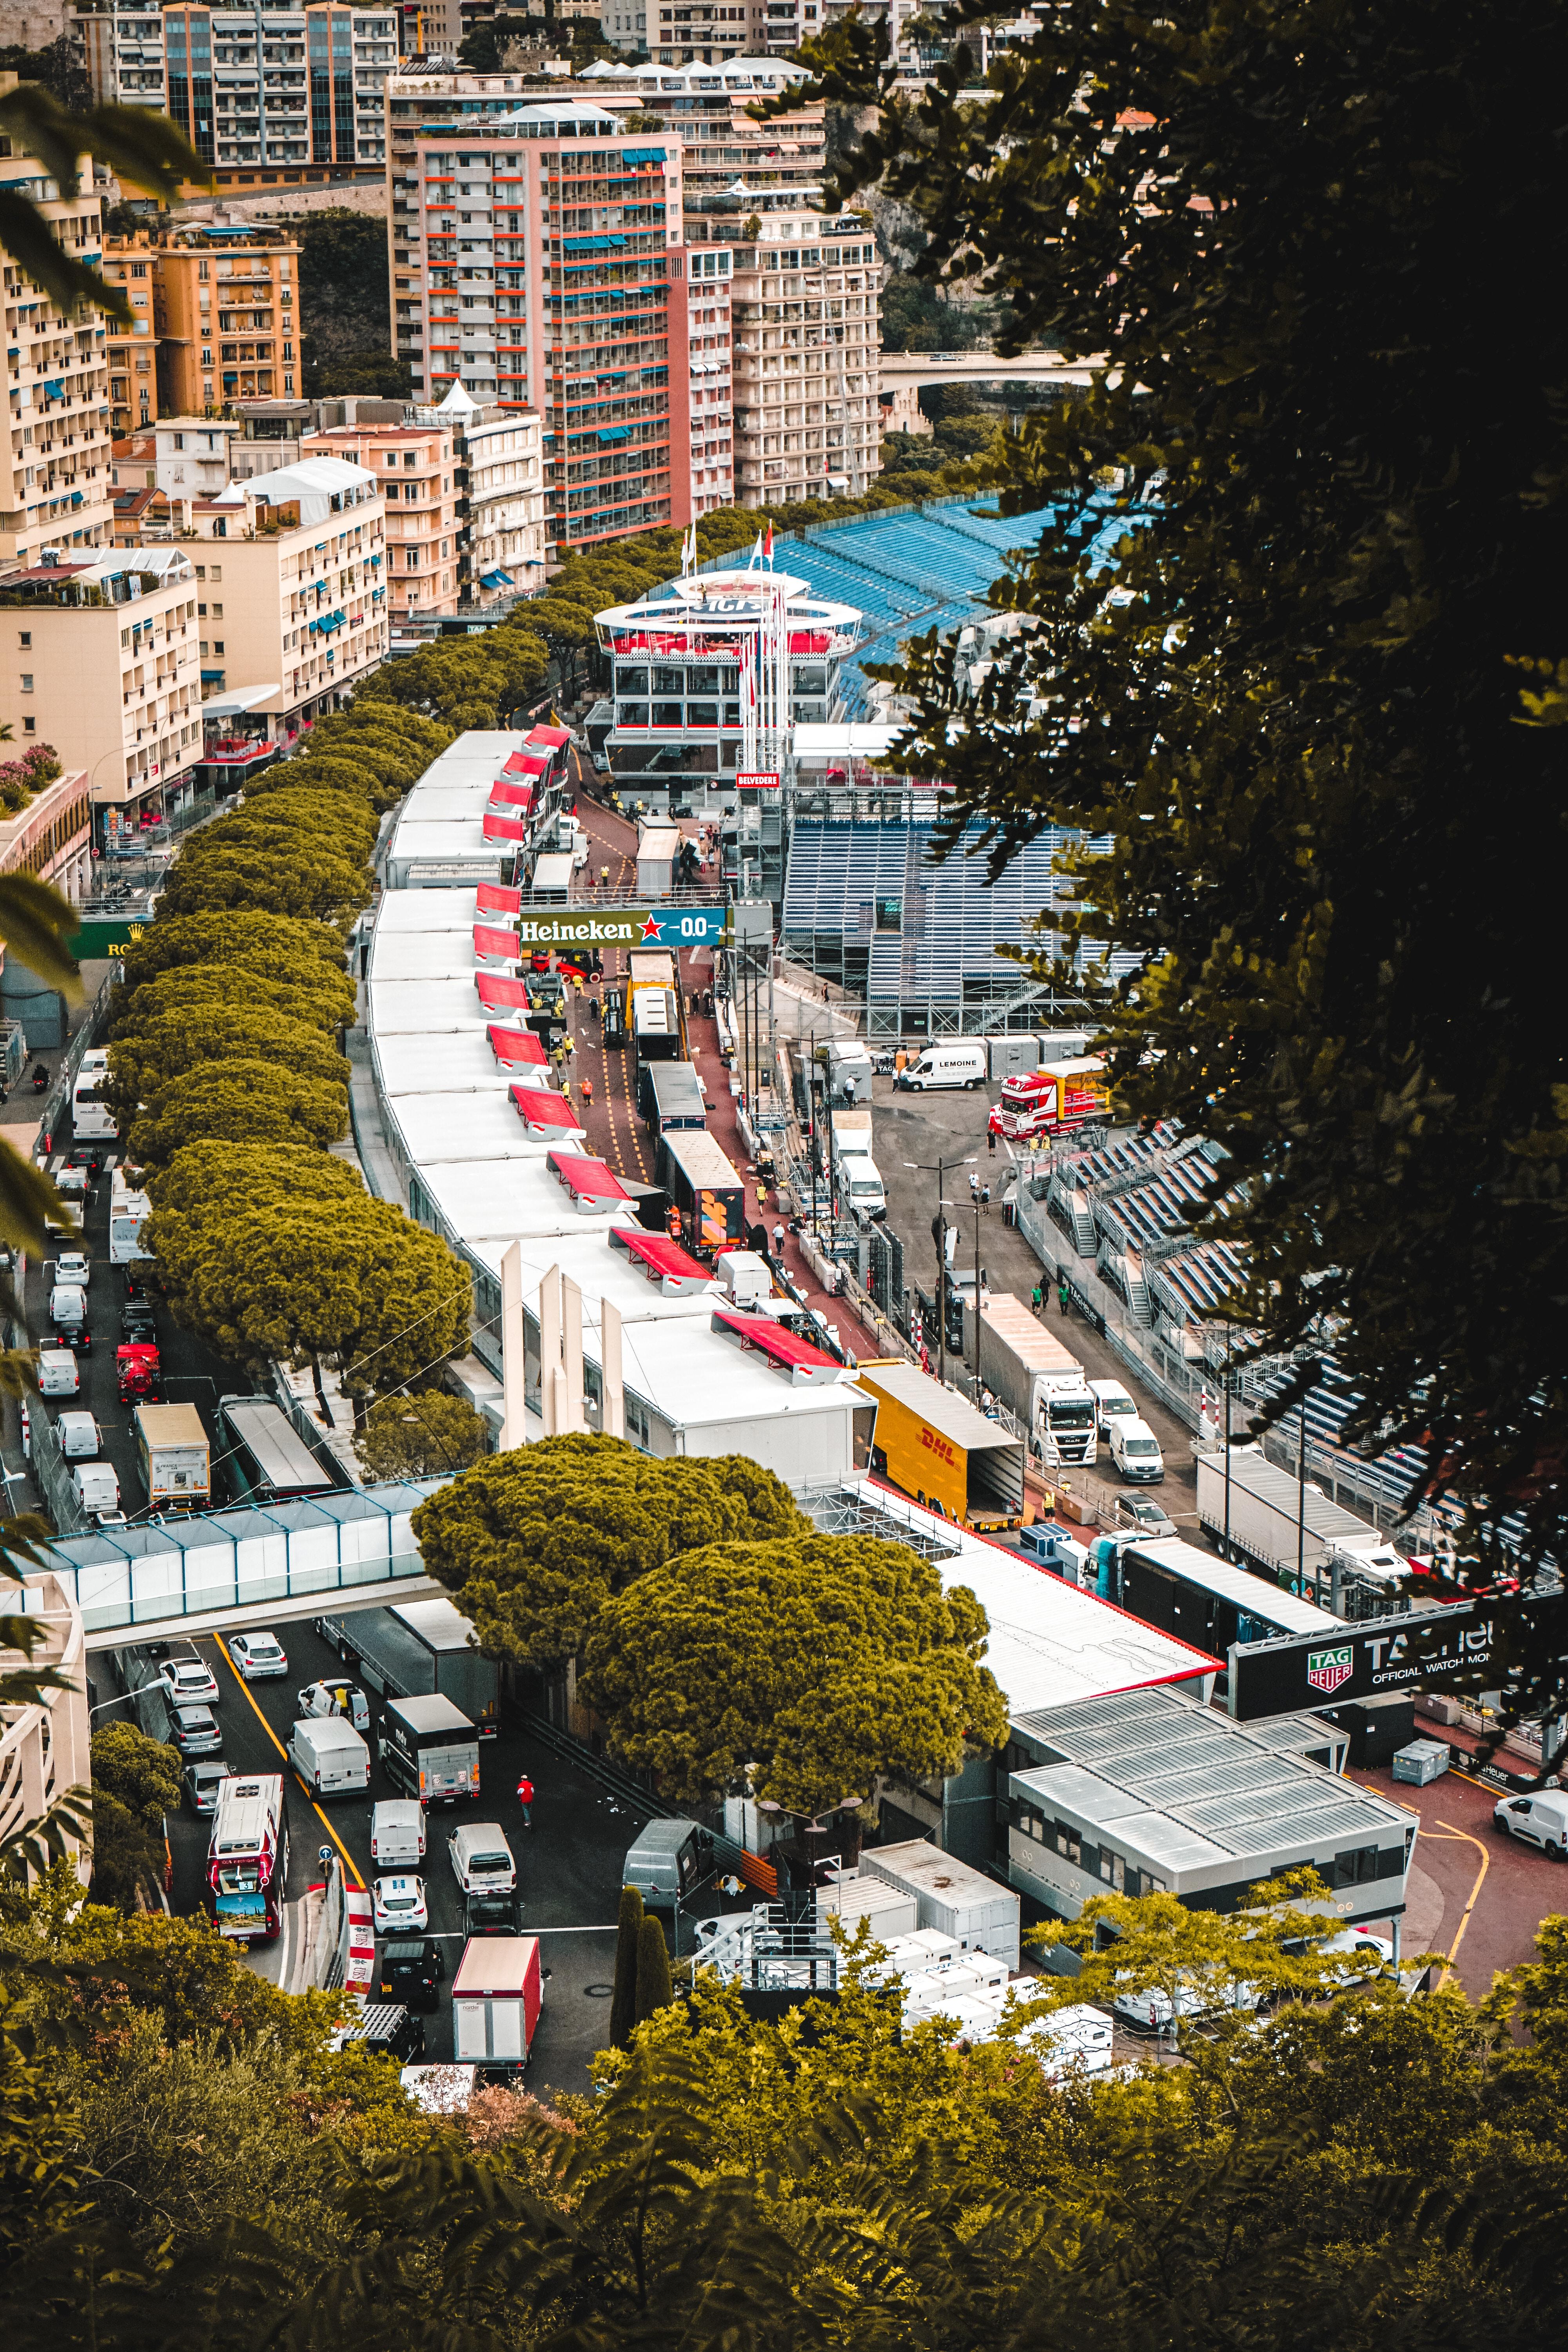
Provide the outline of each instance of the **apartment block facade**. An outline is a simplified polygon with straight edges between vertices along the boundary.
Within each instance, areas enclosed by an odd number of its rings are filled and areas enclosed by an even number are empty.
[[[298,245],[269,226],[247,228],[220,225],[177,227],[161,238],[154,261],[154,324],[158,341],[160,403],[165,414],[196,415],[246,398],[292,395],[302,378],[298,304]]]
[[[457,382],[474,401],[536,408],[542,415],[546,540],[556,549],[689,520],[688,347],[679,142],[626,132],[613,114],[563,94],[561,103],[528,107],[484,124],[418,131],[415,142],[417,214],[406,220],[406,289],[398,294],[399,350],[409,358],[416,394],[434,404]]]
[[[155,310],[156,243],[151,234],[140,233],[131,236],[110,235],[104,238],[101,275],[123,292],[134,316],[128,328],[110,317],[105,320],[111,434],[116,440],[156,422],[159,414]]]
[[[97,847],[123,827],[133,829],[143,814],[157,813],[194,769],[203,744],[196,576],[188,549],[172,545],[147,550],[88,551],[0,571],[0,713],[19,742],[34,740],[52,743],[68,768],[84,770],[94,808]]]
[[[733,339],[734,421],[740,502],[753,505],[802,498],[861,495],[880,470],[879,349],[879,272],[870,222],[855,214],[837,219],[807,214],[767,219],[756,242],[734,249]]]
[[[455,477],[454,436],[449,428],[430,423],[397,425],[377,424],[334,425],[309,434],[301,441],[301,458],[322,457],[349,460],[373,475],[384,506],[386,611],[391,621],[456,614],[459,599],[458,531]]]
[[[379,174],[384,161],[382,86],[398,60],[398,16],[394,9],[363,9],[317,0],[292,6],[265,5],[262,0],[179,0],[163,11],[166,110],[225,188]]]
[[[0,562],[37,563],[47,548],[64,552],[112,544],[111,433],[107,328],[101,312],[62,313],[8,256],[0,249],[0,289],[5,324],[7,429],[0,467]],[[0,187],[37,204],[64,249],[74,258],[95,267],[102,257],[100,198],[89,185],[69,199],[35,159],[17,152],[0,152]],[[16,86],[15,74],[0,74],[0,91]],[[0,149],[12,150],[15,142],[0,139]]]

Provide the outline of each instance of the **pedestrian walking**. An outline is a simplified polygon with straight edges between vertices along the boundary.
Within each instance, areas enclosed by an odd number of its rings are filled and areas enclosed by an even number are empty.
[[[584,1108],[592,1108],[593,1099],[593,1085],[591,1080],[585,1076],[579,1082],[579,1092],[582,1104]]]
[[[595,1024],[602,1029],[604,1018],[604,1008],[601,999],[595,995],[590,997],[590,1005]]]
[[[1067,1282],[1064,1278],[1058,1281],[1058,1304],[1061,1314],[1065,1317],[1068,1309],[1068,1287]]]
[[[1037,1283],[1033,1287],[1031,1295],[1031,1311],[1037,1316],[1041,1315],[1043,1305],[1043,1295],[1041,1284]]]
[[[517,1784],[517,1796],[522,1811],[524,1827],[531,1830],[531,1808],[535,1795],[534,1785],[525,1770]]]
[[[996,1149],[996,1129],[994,1125],[988,1121],[987,1131],[987,1150],[989,1156],[994,1156]]]
[[[977,1205],[979,1198],[979,1180],[976,1173],[973,1170],[969,1171],[968,1179],[971,1194],[972,1206]]]
[[[988,1213],[991,1203],[991,1189],[988,1182],[982,1185],[980,1192],[980,1201],[983,1211]]]
[[[784,1228],[782,1222],[776,1222],[773,1228],[773,1236],[774,1256],[782,1265],[784,1244]]]
[[[602,890],[608,888],[610,876],[608,865],[601,866],[599,879],[599,886]]]

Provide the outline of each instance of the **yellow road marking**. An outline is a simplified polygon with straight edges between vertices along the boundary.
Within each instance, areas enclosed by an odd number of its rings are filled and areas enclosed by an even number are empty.
[[[305,1785],[291,1763],[287,1751],[250,1691],[247,1681],[235,1665],[223,1637],[215,1636],[221,1654],[239,1689],[250,1706],[268,1738],[284,1761],[286,1770],[292,1774],[302,1790]],[[307,1797],[342,1859],[351,1885],[363,1892],[364,1884],[357,1867],[335,1829],[319,1804],[305,1790]]]
[[[1438,1818],[1438,1829],[1452,1840],[1468,1843],[1476,1847],[1481,1857],[1480,1866],[1447,1955],[1448,1963],[1439,1979],[1439,1989],[1454,1972],[1454,1963],[1489,1867],[1489,1853],[1483,1842]],[[1423,1828],[1417,1834],[1433,1840],[1435,1833]]]

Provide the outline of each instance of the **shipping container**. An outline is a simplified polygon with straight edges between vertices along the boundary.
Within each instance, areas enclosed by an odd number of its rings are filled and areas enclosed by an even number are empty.
[[[1017,1893],[925,1840],[912,1840],[897,1844],[862,1849],[861,1872],[884,1879],[890,1885],[916,1898],[919,1928],[933,1930],[955,1939],[963,1950],[984,1952],[1014,1972],[1020,1967],[1021,1906]]]

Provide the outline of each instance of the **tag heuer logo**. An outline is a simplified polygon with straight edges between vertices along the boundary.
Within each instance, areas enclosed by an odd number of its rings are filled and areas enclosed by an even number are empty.
[[[1351,1678],[1353,1669],[1353,1653],[1350,1644],[1308,1653],[1306,1678],[1310,1686],[1323,1694],[1333,1693]]]

